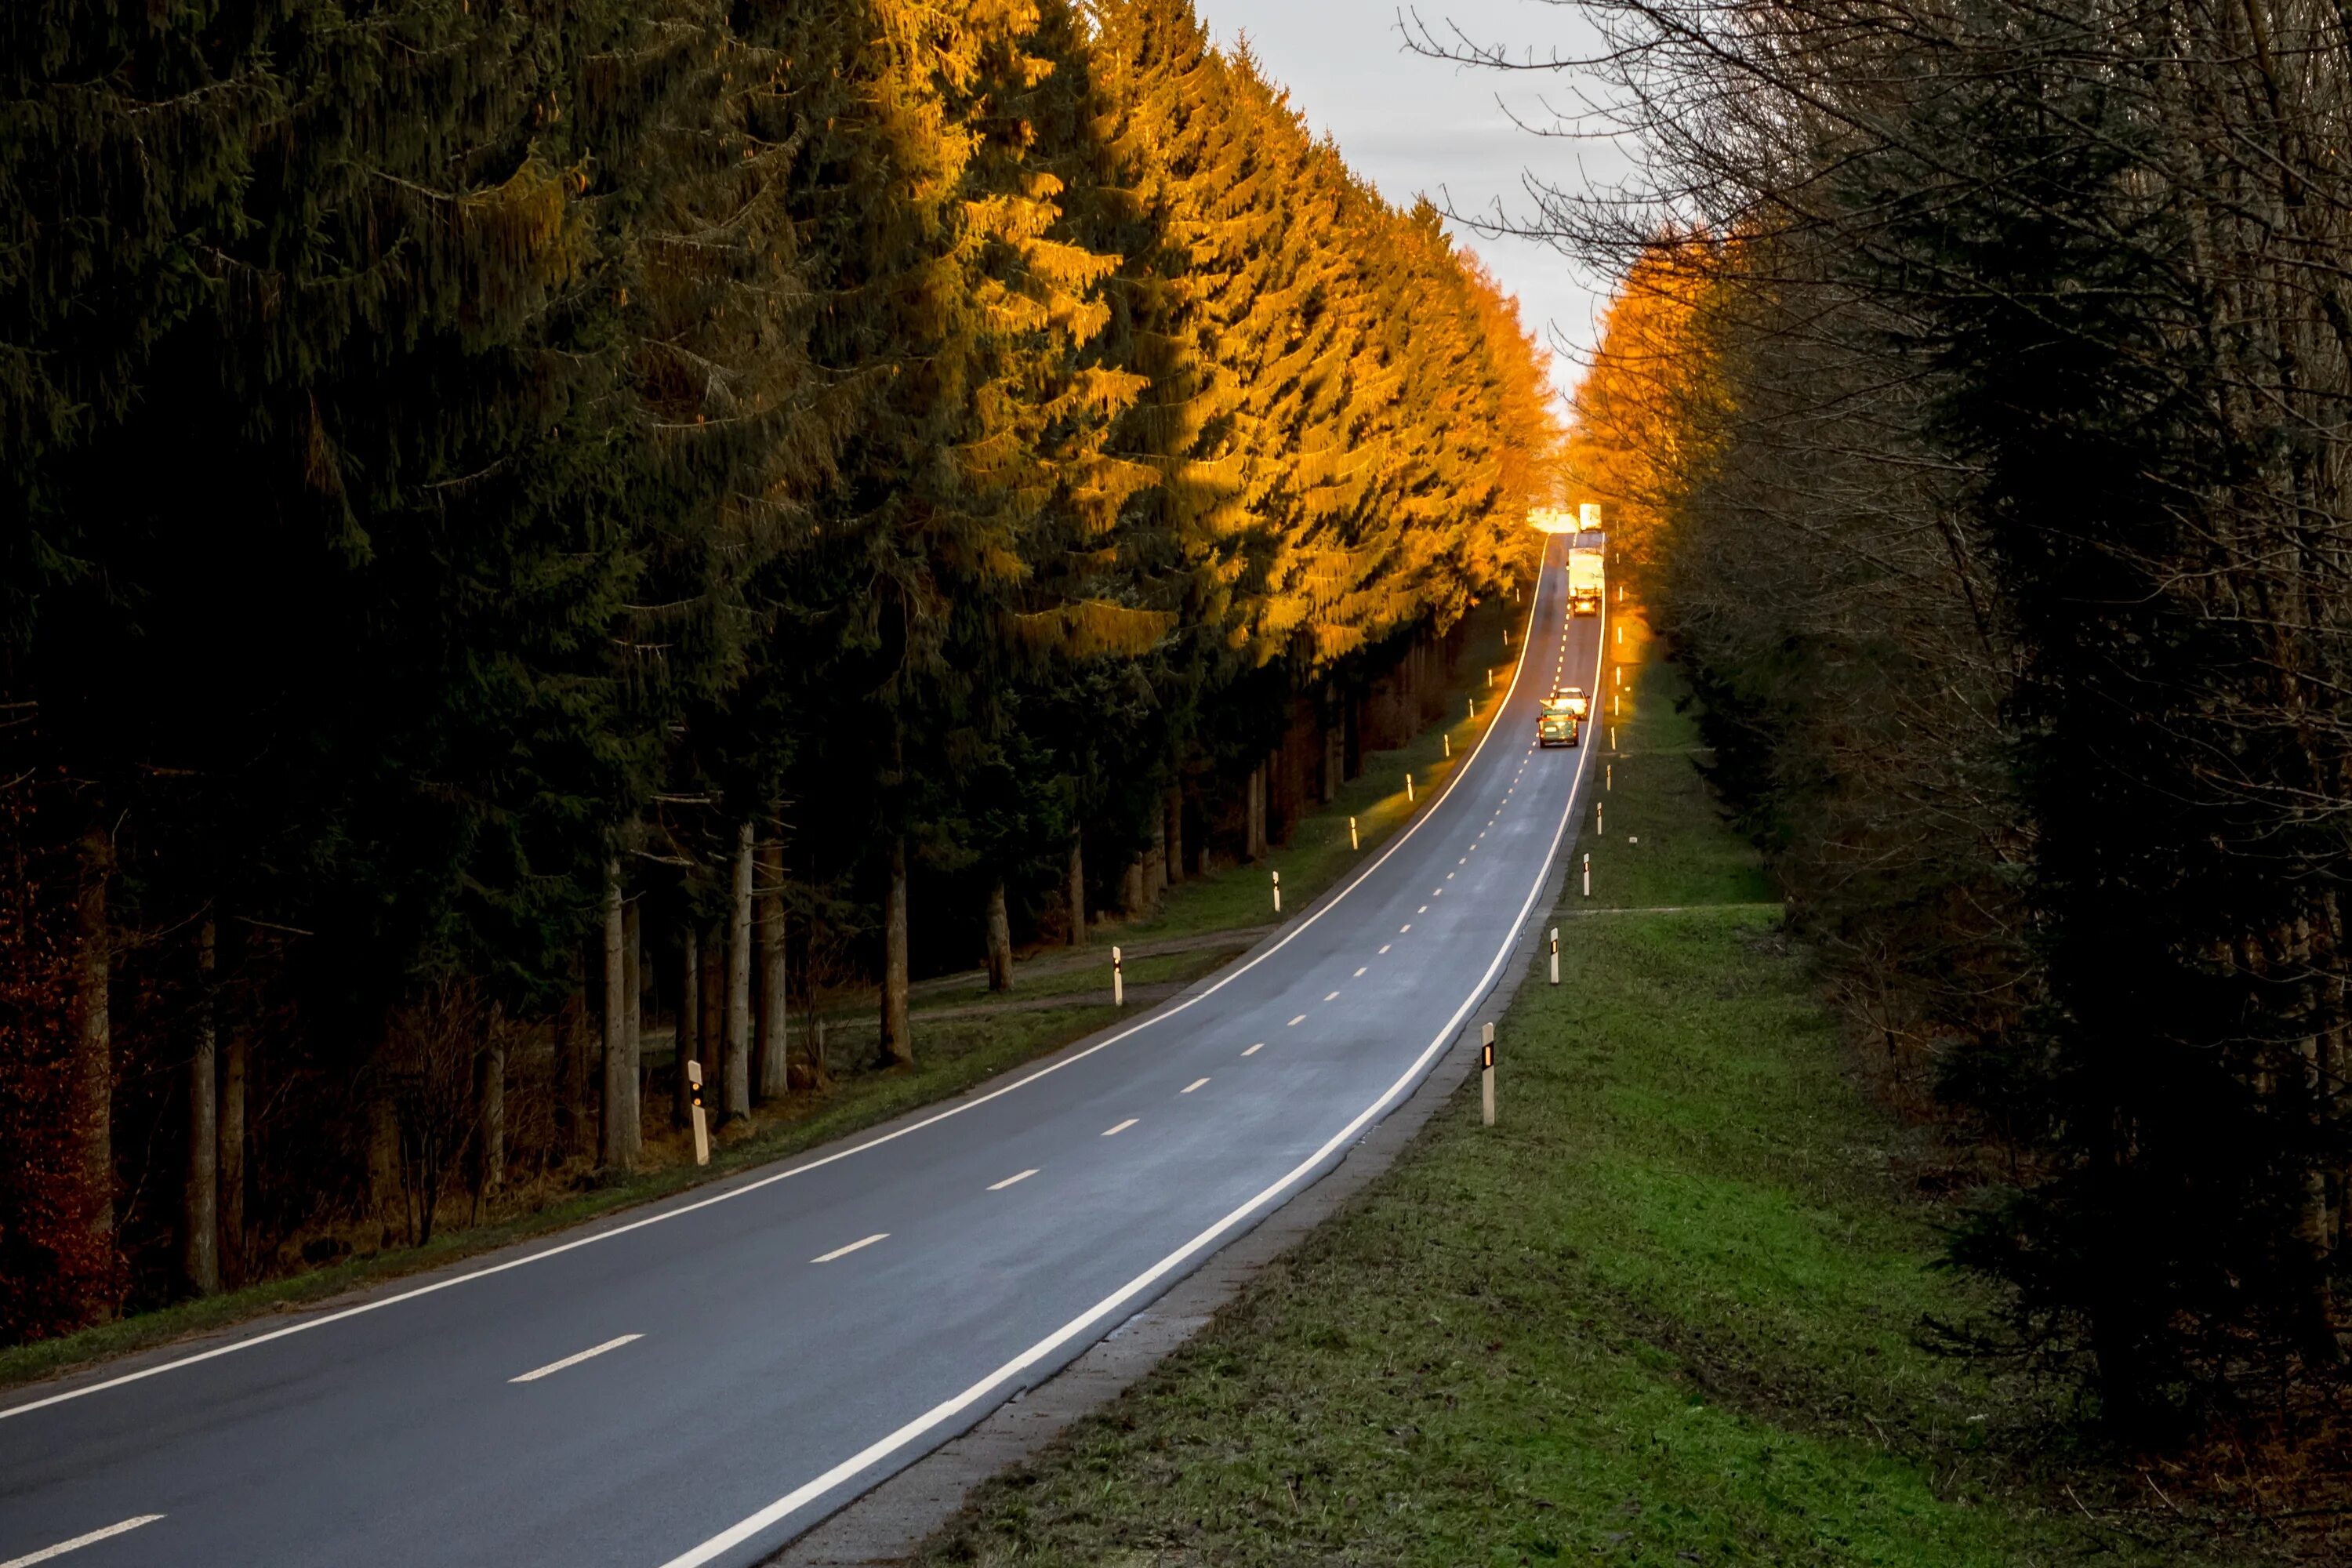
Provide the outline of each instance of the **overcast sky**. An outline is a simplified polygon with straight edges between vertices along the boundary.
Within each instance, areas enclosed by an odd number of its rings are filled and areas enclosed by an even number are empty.
[[[1501,73],[1460,68],[1405,52],[1397,0],[1195,0],[1199,10],[1222,45],[1245,35],[1270,76],[1286,87],[1310,126],[1332,135],[1352,167],[1399,205],[1424,192],[1442,206],[1465,213],[1487,211],[1498,198],[1509,212],[1525,216],[1532,206],[1520,184],[1529,171],[1553,184],[1570,185],[1608,163],[1606,148],[1537,138],[1513,125],[1511,110],[1530,122],[1547,122],[1543,97],[1566,104],[1565,83],[1546,75]],[[1591,347],[1598,308],[1592,283],[1555,250],[1525,241],[1463,235],[1520,303],[1523,321],[1575,352]],[[1435,28],[1452,23],[1480,44],[1507,44],[1513,55],[1571,55],[1589,39],[1572,5],[1537,0],[1422,0],[1418,15]],[[1559,364],[1554,374],[1562,392],[1573,378],[1573,364]]]

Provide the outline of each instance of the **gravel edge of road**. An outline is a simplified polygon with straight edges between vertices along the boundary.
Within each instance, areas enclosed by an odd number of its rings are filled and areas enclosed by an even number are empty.
[[[974,1487],[1033,1457],[1075,1422],[1107,1406],[1207,1324],[1269,1264],[1285,1255],[1392,1165],[1440,1107],[1472,1074],[1481,1025],[1499,1023],[1544,949],[1546,928],[1558,911],[1582,830],[1580,809],[1566,834],[1504,970],[1412,1094],[1367,1131],[1328,1172],[1220,1249],[1046,1380],[1013,1396],[969,1429],[814,1519],[803,1532],[760,1562],[760,1568],[895,1568],[910,1561],[918,1545],[950,1521]],[[1508,1041],[1498,1042],[1498,1057],[1507,1061]]]

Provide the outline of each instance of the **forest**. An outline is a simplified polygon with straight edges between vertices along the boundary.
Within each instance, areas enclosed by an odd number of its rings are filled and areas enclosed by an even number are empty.
[[[1015,945],[1087,941],[1089,919],[1255,856],[1412,719],[1402,700],[1471,611],[1529,576],[1528,506],[1556,500],[1562,434],[1538,344],[1433,207],[1389,204],[1307,125],[1244,50],[1215,48],[1185,0],[16,0],[0,10],[0,1344],[300,1268],[335,1224],[374,1215],[389,1246],[428,1240],[437,1207],[537,1171],[593,1183],[630,1173],[650,1128],[682,1113],[689,1053],[723,1122],[831,1070],[799,1024],[814,994],[867,987],[878,1024],[861,1071],[915,1061],[909,976],[982,963],[1004,984]],[[641,1047],[654,1008],[672,1016],[680,1048],[657,1079]]]
[[[2352,189],[2341,152],[2352,125],[2352,14],[2307,0],[1737,5],[1598,0],[1607,42],[1594,124],[1646,150],[1622,188],[1549,191],[1530,228],[1629,277],[1575,408],[1574,482],[1612,500],[1617,561],[1637,571],[1704,703],[1716,781],[1769,856],[1827,986],[1886,1088],[1963,1141],[1981,1191],[1949,1258],[1998,1288],[2002,1310],[1944,1329],[1954,1347],[2079,1375],[2108,1418],[2144,1432],[2226,1412],[2310,1434],[2345,1388],[2352,1047],[2345,899],[2352,840]]]

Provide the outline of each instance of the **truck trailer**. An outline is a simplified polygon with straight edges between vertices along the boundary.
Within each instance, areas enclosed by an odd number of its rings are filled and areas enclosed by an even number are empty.
[[[1604,591],[1605,536],[1599,532],[1588,531],[1574,535],[1568,552],[1569,587],[1571,615],[1578,616],[1599,616]]]

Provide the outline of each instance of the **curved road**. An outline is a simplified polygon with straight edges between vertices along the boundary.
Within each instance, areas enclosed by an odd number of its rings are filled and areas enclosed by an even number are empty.
[[[1604,620],[1569,620],[1562,572],[1547,563],[1503,713],[1442,797],[1358,872],[1245,958],[1145,1016],[982,1092],[859,1141],[635,1213],[625,1222],[437,1275],[360,1303],[16,1395],[0,1412],[0,1568],[60,1559],[68,1567],[370,1564],[659,1568],[750,1563],[1066,1363],[1319,1175],[1420,1080],[1498,976],[1571,826],[1590,749],[1536,750],[1535,704],[1561,680],[1596,689]]]

